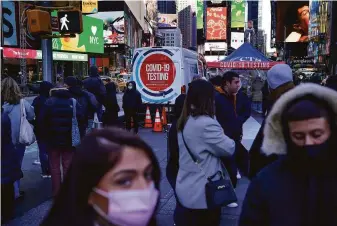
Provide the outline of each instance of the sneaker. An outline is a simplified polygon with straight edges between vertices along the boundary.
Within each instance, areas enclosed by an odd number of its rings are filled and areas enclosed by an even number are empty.
[[[41,174],[41,176],[43,179],[50,178],[51,178],[51,175],[45,174]]]
[[[50,177],[51,179],[51,175],[50,174],[47,175],[49,179]]]
[[[230,208],[234,208],[238,207],[238,204],[234,202],[235,203],[231,203],[226,206]]]
[[[236,179],[241,179],[241,175],[238,171],[236,177],[238,178]]]

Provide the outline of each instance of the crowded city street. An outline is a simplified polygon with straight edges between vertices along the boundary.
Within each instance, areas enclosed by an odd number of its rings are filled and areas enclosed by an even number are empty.
[[[1,225],[10,226],[337,226],[337,1],[312,0],[294,1],[272,0],[127,0],[24,1],[7,0],[0,1],[1,41],[0,47],[1,107]]]

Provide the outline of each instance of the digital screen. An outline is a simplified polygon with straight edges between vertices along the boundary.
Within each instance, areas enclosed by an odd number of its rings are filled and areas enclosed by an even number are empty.
[[[227,24],[227,8],[225,7],[208,7],[207,10],[207,15],[206,19],[207,27],[207,32],[206,39],[209,40],[226,40]]]
[[[276,9],[277,9],[277,21],[276,42],[308,42],[309,21],[310,15],[309,5],[309,1],[298,1],[294,2],[284,1],[278,1]]]

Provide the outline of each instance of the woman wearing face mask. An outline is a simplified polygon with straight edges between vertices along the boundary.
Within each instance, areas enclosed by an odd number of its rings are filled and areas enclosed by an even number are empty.
[[[337,101],[337,92],[315,84],[303,84],[285,93],[275,104],[267,118],[264,130],[265,135],[262,147],[263,152],[267,155],[275,154],[280,155],[279,159],[262,170],[252,181],[247,192],[240,219],[239,226],[271,225],[282,225],[293,226],[297,225],[316,226],[320,225],[329,226],[337,226],[337,166],[336,162],[337,156]]]
[[[136,83],[133,81],[131,81],[127,83],[127,89],[124,95],[123,96],[123,107],[125,115],[126,127],[126,128],[129,132],[131,129],[132,120],[133,118],[134,128],[134,133],[138,134],[138,113],[141,107],[142,103],[141,94],[137,91],[136,87]]]
[[[158,202],[159,194],[158,190],[160,178],[160,172],[157,160],[150,147],[141,139],[123,130],[117,129],[103,129],[93,132],[84,138],[73,160],[71,168],[49,214],[41,225],[46,226],[73,226],[77,225],[86,226],[101,226],[105,225],[122,226],[155,226],[155,210]]]

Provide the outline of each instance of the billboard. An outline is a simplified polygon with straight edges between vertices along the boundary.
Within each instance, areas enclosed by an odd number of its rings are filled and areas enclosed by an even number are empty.
[[[78,52],[104,53],[103,32],[103,21],[99,19],[93,18],[86,16],[82,16],[83,26],[83,32],[80,34],[76,34],[75,38],[53,38],[52,44],[53,50],[71,51]],[[57,16],[57,12],[53,11],[51,15],[53,16]]]
[[[197,0],[197,16],[196,14],[197,20],[197,29],[203,29],[203,24],[204,4],[204,0]]]
[[[234,28],[243,28],[245,24],[245,8],[246,4],[245,0],[233,0],[231,6],[231,27]]]
[[[101,12],[94,14],[88,15],[91,17],[97,18],[103,20],[104,24],[103,32],[104,44],[125,44],[124,34],[125,28],[124,11],[113,11],[109,12]]]
[[[308,42],[308,33],[310,13],[309,6],[309,1],[296,1],[291,2],[287,1],[277,1],[277,7],[276,38],[276,42]]]
[[[82,12],[85,13],[97,13],[98,11],[98,0],[82,0]]]
[[[206,22],[207,26],[206,30],[207,32],[206,39],[209,40],[224,40],[226,39],[227,25],[227,8],[225,7],[208,7],[207,10]]]
[[[242,32],[231,32],[231,47],[236,48],[234,49],[238,49],[244,42],[244,33]]]
[[[176,14],[158,14],[158,27],[175,27],[179,26],[177,25],[177,21],[178,15]]]
[[[15,2],[3,1],[2,2],[2,13],[3,27],[2,25],[3,33],[3,45],[8,46],[17,46],[18,44],[17,28],[16,17],[16,9]]]

